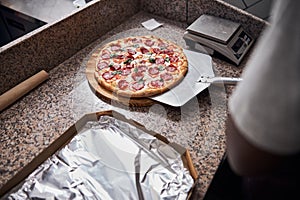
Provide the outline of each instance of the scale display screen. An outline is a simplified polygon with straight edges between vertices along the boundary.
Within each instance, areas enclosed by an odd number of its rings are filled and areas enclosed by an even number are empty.
[[[242,31],[237,38],[237,39],[233,45],[232,44],[231,49],[235,52],[234,54],[236,58],[240,58],[246,49],[247,46],[251,43],[252,39],[243,31]]]

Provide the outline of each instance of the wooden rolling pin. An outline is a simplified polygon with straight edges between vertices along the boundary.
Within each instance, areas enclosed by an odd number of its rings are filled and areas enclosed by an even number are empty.
[[[36,87],[44,81],[49,78],[49,76],[47,72],[43,70],[38,73],[27,79],[11,89],[6,92],[0,96],[0,112],[23,96]]]

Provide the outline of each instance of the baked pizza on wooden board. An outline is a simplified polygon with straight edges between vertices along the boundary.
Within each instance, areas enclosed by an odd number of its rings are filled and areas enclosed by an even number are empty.
[[[151,35],[142,36],[128,37],[110,42],[102,46],[94,52],[92,56],[93,62],[88,62],[88,68],[93,71],[94,77],[101,88],[103,88],[118,96],[136,98],[142,98],[160,94],[170,89],[182,81],[188,70],[188,62],[182,48],[173,42]]]

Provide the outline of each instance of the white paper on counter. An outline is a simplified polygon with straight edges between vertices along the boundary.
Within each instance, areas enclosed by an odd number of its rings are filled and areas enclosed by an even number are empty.
[[[143,26],[147,29],[151,31],[161,26],[162,26],[162,24],[158,22],[154,19],[149,19],[151,20],[148,20],[142,23]]]

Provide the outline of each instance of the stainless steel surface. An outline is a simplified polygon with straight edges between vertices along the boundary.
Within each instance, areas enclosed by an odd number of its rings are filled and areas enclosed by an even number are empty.
[[[51,1],[43,0],[0,0],[0,4],[17,11],[32,17],[38,19],[47,23],[51,23],[52,22],[63,18],[70,14],[77,9],[73,4],[73,0],[49,0]]]
[[[210,85],[210,83],[197,84],[197,82],[201,76],[209,76],[213,77],[214,75],[212,66],[211,57],[208,55],[188,50],[184,50],[188,60],[188,68],[189,66],[188,72],[182,82],[173,88],[166,92],[160,95],[150,98],[152,99],[175,107],[179,107],[185,104]]]
[[[12,193],[7,195],[4,199],[103,199],[107,200],[112,199],[179,199],[186,199],[188,194],[194,183],[194,181],[189,172],[183,165],[181,158],[181,154],[169,145],[159,140],[153,136],[127,123],[108,116],[102,116],[99,121],[89,121],[85,125],[73,139],[62,149],[48,159],[41,165],[20,185],[16,187]]]
[[[0,46],[2,46],[26,34],[46,24],[45,22],[24,14],[15,10],[9,8],[0,4]]]
[[[225,44],[227,44],[230,39],[234,33],[238,30],[241,25],[238,23],[225,19],[209,15],[203,14],[196,20],[186,29],[187,31],[196,35],[199,36]]]
[[[236,85],[237,83],[242,81],[242,78],[226,77],[215,77],[201,76],[199,80],[199,83],[204,83],[217,84],[232,85]]]

